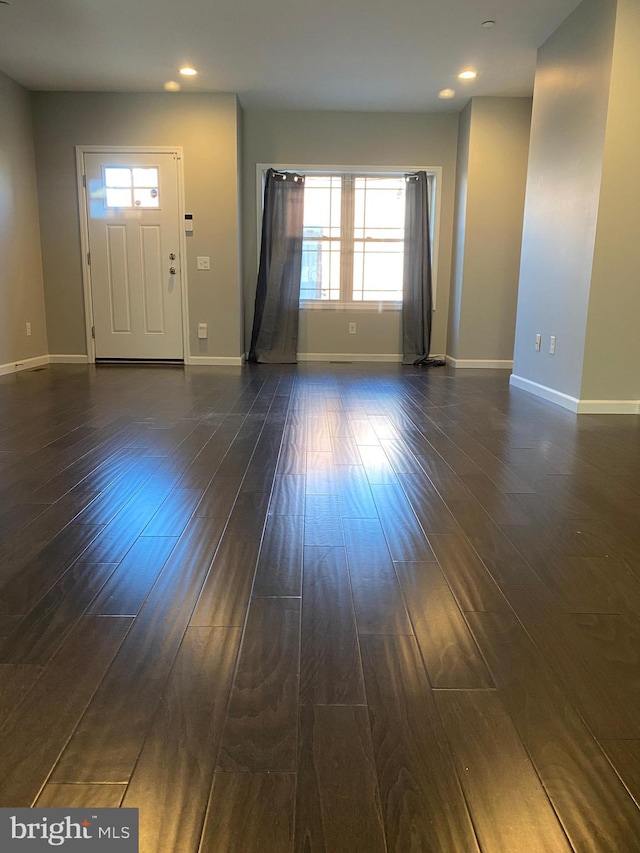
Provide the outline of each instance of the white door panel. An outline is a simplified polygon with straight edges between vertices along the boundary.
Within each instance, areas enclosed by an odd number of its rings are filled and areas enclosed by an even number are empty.
[[[178,170],[176,156],[171,153],[139,152],[135,153],[84,153],[86,179],[91,285],[95,334],[96,358],[157,359],[182,359],[184,355],[179,240]]]

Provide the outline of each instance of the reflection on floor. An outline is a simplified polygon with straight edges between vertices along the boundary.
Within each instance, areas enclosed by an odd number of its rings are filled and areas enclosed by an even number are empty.
[[[640,418],[629,416],[576,416],[514,389],[503,372],[358,365],[216,368],[59,366],[0,378],[0,806],[137,806],[143,853],[267,853],[271,851],[497,853],[640,851]]]

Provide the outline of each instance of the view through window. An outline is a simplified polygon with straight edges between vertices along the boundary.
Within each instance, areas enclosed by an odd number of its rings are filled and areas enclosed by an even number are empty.
[[[159,171],[157,167],[118,167],[104,167],[105,201],[107,208],[159,208],[160,204],[158,189]]]
[[[406,184],[404,174],[386,175],[329,174],[325,175],[307,175],[305,182],[303,255],[300,297],[302,303],[314,301],[331,302],[397,302],[402,300],[402,285],[404,249],[405,189]]]

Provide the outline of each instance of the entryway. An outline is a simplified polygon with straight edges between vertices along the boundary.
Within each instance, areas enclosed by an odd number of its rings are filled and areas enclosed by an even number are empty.
[[[173,150],[103,149],[85,148],[79,151],[78,162],[82,169],[81,210],[84,215],[84,236],[86,244],[85,285],[89,350],[95,359],[160,360],[183,360],[185,339],[183,319],[185,314],[181,260],[180,152]]]

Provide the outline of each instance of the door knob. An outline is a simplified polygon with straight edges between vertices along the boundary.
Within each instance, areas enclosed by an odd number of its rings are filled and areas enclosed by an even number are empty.
[[[170,274],[172,275],[176,275],[176,268],[172,266],[171,266],[169,270]]]

